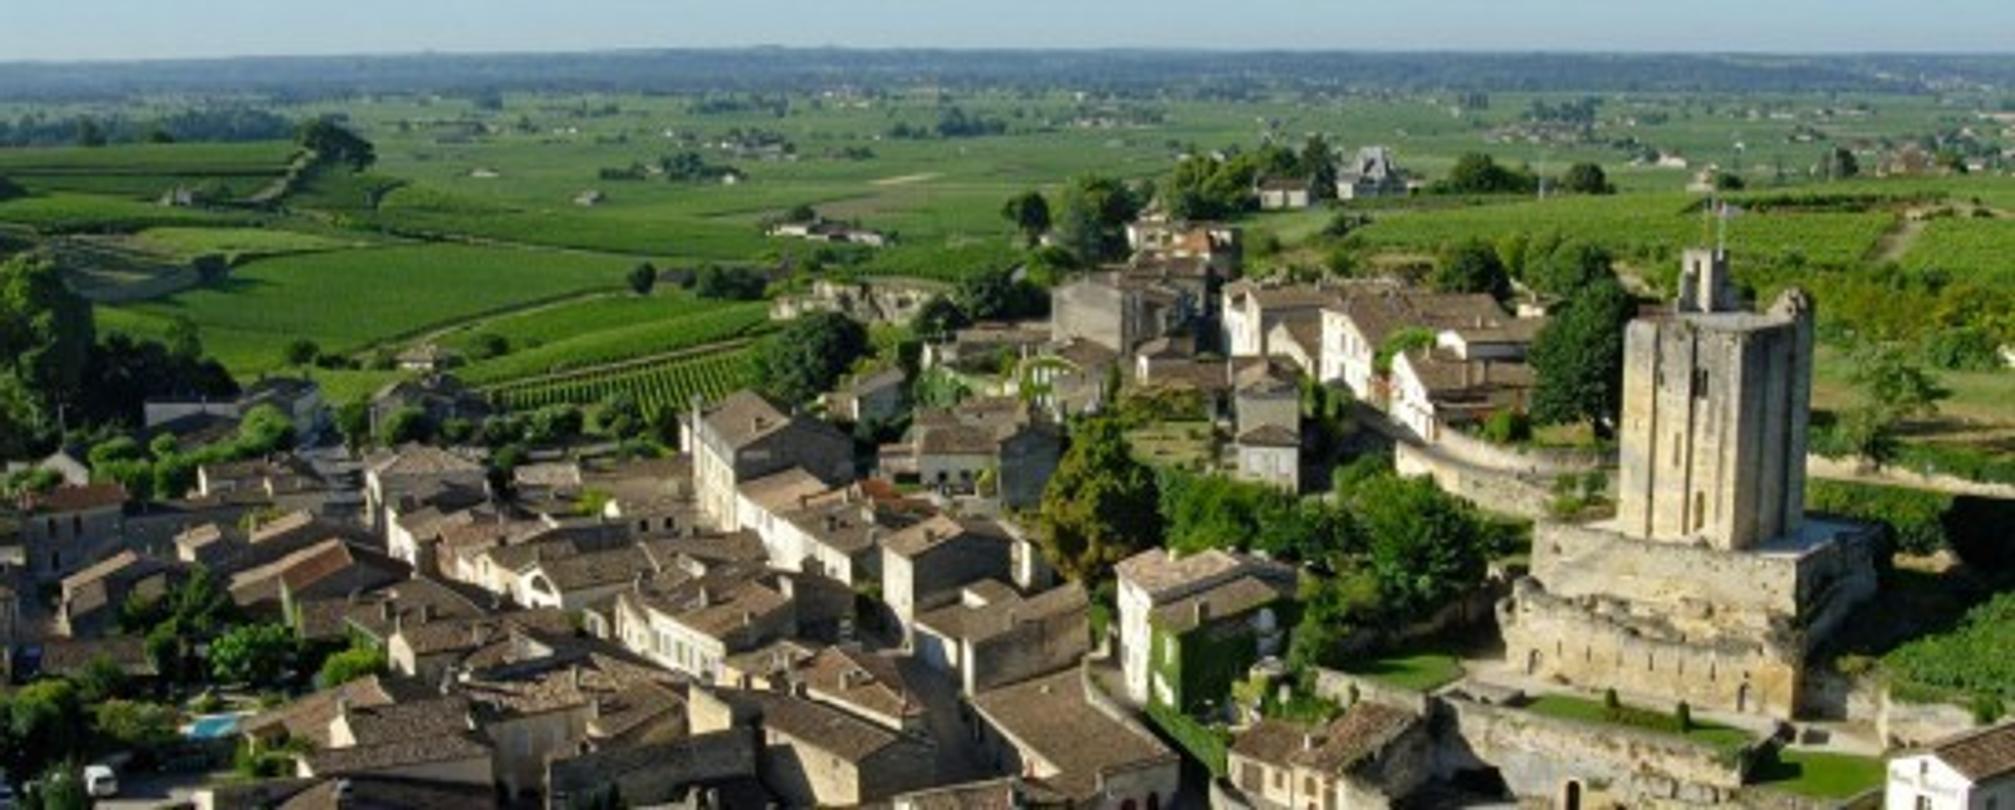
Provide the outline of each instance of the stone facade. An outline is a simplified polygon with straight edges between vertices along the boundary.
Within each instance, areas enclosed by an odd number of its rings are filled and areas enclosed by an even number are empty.
[[[1734,803],[1744,779],[1742,762],[1682,737],[1615,727],[1591,733],[1587,724],[1451,695],[1443,700],[1444,709],[1452,716],[1451,733],[1437,759],[1446,776],[1480,761],[1496,768],[1512,794],[1542,806],[1663,808],[1727,806]]]

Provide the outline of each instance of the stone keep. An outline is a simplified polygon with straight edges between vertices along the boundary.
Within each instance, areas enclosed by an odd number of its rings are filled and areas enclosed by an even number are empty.
[[[1584,525],[1542,522],[1536,528],[1530,573],[1498,607],[1510,663],[1528,674],[1593,690],[1612,688],[1632,697],[1789,718],[1798,711],[1807,654],[1875,590],[1873,530],[1865,526],[1803,515],[1805,435],[1809,411],[1813,312],[1804,292],[1787,290],[1766,313],[1740,311],[1727,287],[1726,257],[1716,253],[1689,251],[1676,311],[1634,321],[1627,328],[1616,519]]]
[[[1728,288],[1725,253],[1688,251],[1678,311],[1670,317],[1634,320],[1627,329],[1620,441],[1619,529],[1635,537],[1676,542],[1704,540],[1717,549],[1749,549],[1770,538],[1797,534],[1803,517],[1805,448],[1809,411],[1812,340],[1812,307],[1802,291],[1789,291],[1765,314],[1736,311]]]

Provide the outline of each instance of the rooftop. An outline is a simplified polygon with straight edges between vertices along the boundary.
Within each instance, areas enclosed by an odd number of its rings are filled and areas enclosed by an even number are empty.
[[[1146,730],[1108,715],[1091,704],[1082,671],[1076,667],[983,693],[973,698],[974,707],[1014,740],[1018,747],[1032,752],[1060,772],[1043,780],[1072,799],[1088,799],[1099,791],[1101,774],[1110,770],[1153,763],[1178,761],[1177,755]]]

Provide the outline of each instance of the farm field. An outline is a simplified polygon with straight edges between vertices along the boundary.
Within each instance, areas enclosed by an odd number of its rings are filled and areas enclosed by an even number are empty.
[[[750,352],[740,349],[702,353],[618,370],[592,371],[551,379],[501,385],[486,391],[494,400],[514,410],[560,404],[591,405],[619,393],[632,396],[647,414],[662,408],[683,409],[694,395],[713,400],[753,382],[754,369]]]
[[[225,282],[122,308],[127,314],[110,319],[113,325],[151,335],[181,314],[198,323],[207,349],[230,368],[241,373],[271,370],[280,364],[283,344],[297,336],[315,341],[326,351],[351,352],[439,325],[592,290],[616,288],[630,263],[614,258],[515,249],[450,245],[411,245],[339,251],[257,260],[235,270]]]
[[[760,302],[735,303],[687,301],[681,304],[700,304],[684,314],[636,321],[625,325],[617,322],[601,325],[580,324],[570,336],[528,344],[527,348],[465,367],[459,374],[475,385],[614,363],[640,357],[668,353],[747,336],[769,325],[767,304]],[[564,314],[572,307],[560,307],[548,312]]]

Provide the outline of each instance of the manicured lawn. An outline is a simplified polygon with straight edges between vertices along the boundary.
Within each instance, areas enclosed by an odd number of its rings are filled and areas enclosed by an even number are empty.
[[[1384,655],[1355,663],[1343,670],[1351,674],[1366,676],[1403,689],[1426,692],[1455,681],[1463,676],[1465,670],[1454,656],[1435,652]]]
[[[1623,717],[1612,718],[1601,702],[1573,696],[1556,694],[1537,697],[1523,708],[1537,714],[1581,722],[1622,726],[1657,733],[1682,736],[1694,742],[1731,755],[1753,741],[1749,734],[1741,730],[1696,720],[1688,730],[1681,731],[1676,717],[1665,712],[1626,705]]]
[[[1823,798],[1847,798],[1881,785],[1885,777],[1885,766],[1881,759],[1837,753],[1786,749],[1780,750],[1758,762],[1752,770],[1751,777],[1757,784],[1801,795]]]

